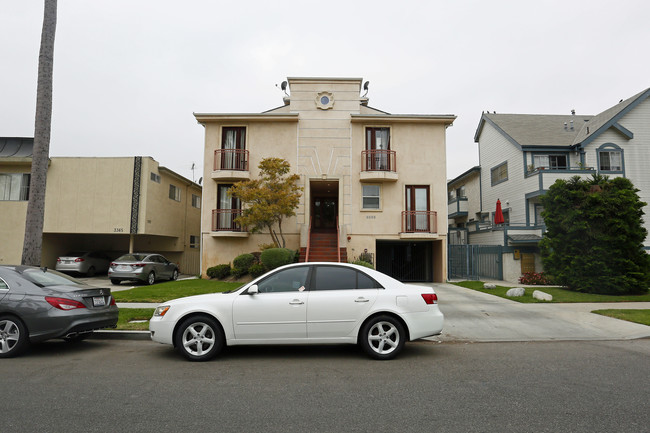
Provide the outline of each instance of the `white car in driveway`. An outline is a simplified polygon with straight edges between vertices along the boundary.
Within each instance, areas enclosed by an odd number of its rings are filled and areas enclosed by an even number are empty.
[[[170,301],[158,306],[150,322],[151,338],[157,342],[174,345],[188,360],[203,361],[213,358],[227,345],[264,344],[333,344],[340,343],[359,344],[370,357],[377,359],[392,359],[401,351],[405,342],[440,334],[443,326],[443,316],[438,307],[436,294],[431,287],[404,284],[380,272],[360,266],[341,263],[300,263],[280,267],[231,292],[193,296]]]

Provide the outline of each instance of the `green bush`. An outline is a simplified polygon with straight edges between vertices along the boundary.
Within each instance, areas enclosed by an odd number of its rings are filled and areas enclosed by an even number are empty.
[[[232,275],[236,278],[240,278],[245,275],[248,274],[249,271],[247,269],[239,268],[236,267],[231,270],[231,275]]]
[[[233,260],[233,268],[243,271],[245,275],[248,271],[251,265],[255,263],[255,256],[251,254],[242,254],[238,256]]]
[[[266,272],[266,269],[263,264],[257,263],[250,266],[249,271],[250,275],[254,278],[256,278],[260,276]]]
[[[362,260],[356,260],[349,263],[351,263],[357,265],[364,266],[369,268],[374,269],[374,266],[370,263],[366,261]]]
[[[271,270],[284,265],[292,263],[294,259],[295,251],[289,249],[283,248],[271,248],[263,251],[260,258],[262,263],[266,268],[266,269]]]
[[[212,267],[208,268],[206,272],[207,276],[211,278],[223,279],[231,274],[231,266],[228,264],[222,264]]]

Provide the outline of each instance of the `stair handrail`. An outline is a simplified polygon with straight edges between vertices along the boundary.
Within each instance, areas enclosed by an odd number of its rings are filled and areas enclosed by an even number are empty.
[[[308,230],[308,234],[307,238],[308,238],[305,256],[305,262],[309,262],[310,245],[311,241],[311,240],[312,220],[313,216],[310,216],[310,220]]]
[[[339,218],[337,214],[336,218],[337,236],[337,258],[339,263],[341,262],[340,247],[340,235]]]

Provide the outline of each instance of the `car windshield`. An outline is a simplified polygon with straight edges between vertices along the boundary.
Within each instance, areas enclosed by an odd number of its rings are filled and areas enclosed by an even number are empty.
[[[80,257],[86,254],[85,252],[77,251],[73,251],[65,254],[63,255],[66,257]]]
[[[22,276],[29,281],[40,287],[44,287],[62,285],[84,285],[79,281],[62,273],[42,268],[38,268],[34,269],[27,269],[22,272]]]
[[[140,261],[144,260],[147,255],[143,254],[126,254],[121,256],[115,261]]]

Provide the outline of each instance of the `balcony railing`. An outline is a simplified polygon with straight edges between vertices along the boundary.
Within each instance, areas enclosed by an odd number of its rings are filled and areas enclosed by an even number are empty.
[[[240,225],[233,220],[242,214],[242,209],[214,209],[212,212],[212,231],[229,231],[240,232],[244,231]]]
[[[402,211],[402,233],[437,233],[437,212],[433,211]]]
[[[362,165],[361,171],[381,171],[396,172],[396,153],[392,150],[364,150],[361,155]]]
[[[214,171],[222,170],[249,171],[249,151],[244,149],[217,149],[214,153]]]

